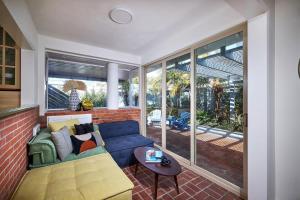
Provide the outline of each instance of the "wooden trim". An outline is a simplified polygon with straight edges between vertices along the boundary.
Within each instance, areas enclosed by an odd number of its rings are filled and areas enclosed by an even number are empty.
[[[161,140],[162,146],[165,150],[166,148],[166,118],[167,108],[166,110],[167,102],[166,103],[167,98],[166,96],[167,96],[166,92],[167,88],[166,77],[166,63],[165,60],[162,64],[162,84],[161,82],[162,88],[162,103],[161,101],[162,109],[161,107],[162,113],[162,120],[161,124],[162,134],[162,142]]]
[[[5,45],[4,47],[5,41],[5,31],[6,30],[2,29],[3,39],[2,54],[3,55],[2,60],[2,82],[1,86],[2,88],[5,84],[5,54],[6,56],[5,51]]]
[[[16,58],[15,65],[15,84],[16,88],[20,89],[21,76],[20,74],[21,68],[20,70],[21,66],[21,53],[19,48],[16,48],[15,53]]]
[[[14,47],[10,46],[8,46],[5,44],[6,40],[6,33],[8,34],[5,29],[4,28],[2,33],[3,35],[3,45],[0,45],[0,48],[2,48],[2,55],[3,53],[2,62],[2,84],[0,84],[0,89],[12,90],[16,90],[20,89],[21,83],[20,77],[21,77],[21,54],[21,50],[19,46],[15,43],[15,45]],[[12,85],[5,84],[5,69],[7,68],[14,68],[15,70],[15,83],[16,84]],[[14,49],[15,51],[15,64],[14,66],[6,65],[6,49]]]
[[[243,84],[243,104],[244,120],[248,120],[248,34],[247,25],[243,26],[243,39],[244,43],[243,50],[244,54],[243,55],[244,71]],[[248,121],[244,121],[243,138],[243,165],[243,187],[246,197],[248,193]]]

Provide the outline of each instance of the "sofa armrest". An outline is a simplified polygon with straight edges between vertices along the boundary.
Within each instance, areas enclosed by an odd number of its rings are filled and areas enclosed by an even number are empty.
[[[57,159],[57,154],[55,146],[51,139],[48,137],[43,137],[43,139],[40,138],[42,137],[36,137],[28,143],[29,147],[29,156],[33,157],[32,158],[32,161],[31,166],[49,164],[55,163]]]

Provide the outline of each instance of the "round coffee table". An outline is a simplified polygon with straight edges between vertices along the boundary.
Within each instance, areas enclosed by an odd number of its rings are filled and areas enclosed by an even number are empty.
[[[167,166],[163,166],[159,163],[147,163],[146,160],[146,151],[151,149],[160,150],[150,147],[139,147],[134,150],[135,159],[136,158],[138,162],[137,163],[135,169],[135,176],[137,172],[139,164],[140,164],[148,169],[154,173],[155,173],[155,177],[154,194],[154,199],[158,198],[157,197],[158,175],[165,176],[173,176],[176,186],[176,190],[179,195],[179,190],[178,186],[177,175],[181,173],[181,167],[177,161],[171,156],[167,154],[164,151],[163,154],[164,156],[171,161],[171,164]]]

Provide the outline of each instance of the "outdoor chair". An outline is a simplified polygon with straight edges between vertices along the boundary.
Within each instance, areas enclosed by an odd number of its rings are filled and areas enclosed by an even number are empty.
[[[182,131],[184,130],[188,130],[189,128],[188,121],[189,123],[190,117],[190,113],[188,112],[183,112],[181,113],[179,118],[175,118],[175,117],[170,118],[169,125],[170,123],[171,128],[177,129]]]
[[[153,124],[152,125],[160,126],[161,124],[161,110],[157,109],[156,109],[152,111],[151,111],[148,116],[147,119],[147,124],[149,125]]]

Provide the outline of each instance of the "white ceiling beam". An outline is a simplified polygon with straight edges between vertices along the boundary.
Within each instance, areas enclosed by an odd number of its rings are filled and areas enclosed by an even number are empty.
[[[247,19],[250,19],[255,17],[265,12],[269,9],[268,6],[269,5],[268,2],[272,0],[225,0],[229,5]]]

